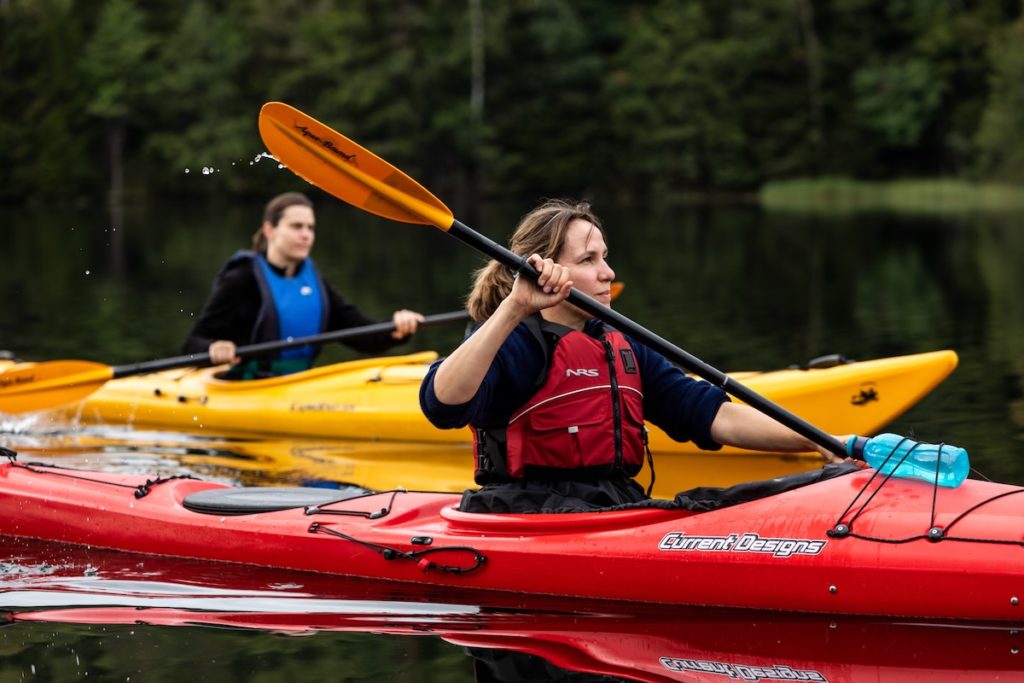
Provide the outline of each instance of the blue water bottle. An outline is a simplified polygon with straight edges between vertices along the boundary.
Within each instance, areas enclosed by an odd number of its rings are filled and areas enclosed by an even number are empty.
[[[850,438],[846,445],[847,454],[856,459],[862,459],[882,474],[908,478],[916,478],[945,487],[956,488],[966,479],[970,469],[968,454],[965,449],[951,445],[922,443],[894,434],[886,433],[870,438],[854,436]]]

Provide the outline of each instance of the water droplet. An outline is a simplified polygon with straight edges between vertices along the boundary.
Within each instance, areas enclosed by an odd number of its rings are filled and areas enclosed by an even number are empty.
[[[90,275],[91,271],[87,269],[86,271],[85,269],[85,275]]]
[[[190,169],[189,168],[185,168],[184,172],[186,173],[184,174],[188,174],[190,173]]]

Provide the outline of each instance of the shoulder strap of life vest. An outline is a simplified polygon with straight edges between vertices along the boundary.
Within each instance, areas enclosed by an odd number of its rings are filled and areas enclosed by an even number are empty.
[[[544,364],[534,381],[531,395],[541,388],[546,382],[550,369],[555,348],[559,340],[567,334],[573,331],[572,328],[545,320],[539,313],[528,317],[524,322],[525,327],[542,348],[544,353]]]

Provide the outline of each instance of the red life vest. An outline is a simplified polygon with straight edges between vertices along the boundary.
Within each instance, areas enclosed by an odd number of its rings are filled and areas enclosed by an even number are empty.
[[[505,429],[475,429],[476,482],[480,484],[527,479],[587,479],[614,476],[635,476],[641,469],[646,451],[646,435],[642,410],[643,394],[639,370],[631,346],[621,333],[602,327],[598,338],[563,326],[541,322],[542,335],[531,329],[540,340],[555,339],[547,373],[539,390],[511,417]],[[535,318],[527,323],[535,329],[538,325]]]

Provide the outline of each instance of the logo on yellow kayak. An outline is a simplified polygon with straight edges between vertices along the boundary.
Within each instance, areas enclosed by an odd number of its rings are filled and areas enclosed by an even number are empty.
[[[356,405],[349,404],[313,403],[291,403],[289,410],[292,412],[356,412]]]
[[[733,533],[726,536],[687,536],[681,532],[669,532],[661,539],[658,548],[665,551],[702,552],[767,553],[780,558],[787,558],[796,555],[819,555],[827,544],[829,540],[778,538],[762,538],[757,533],[749,532],[741,534]]]
[[[873,385],[866,385],[861,387],[858,394],[854,395],[851,399],[851,404],[853,405],[862,406],[872,402],[876,402],[879,401],[879,396],[876,389]]]

